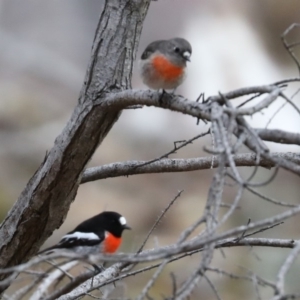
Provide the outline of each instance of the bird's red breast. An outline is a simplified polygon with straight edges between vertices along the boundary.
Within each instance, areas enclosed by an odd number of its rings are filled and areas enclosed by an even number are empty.
[[[161,55],[157,55],[152,59],[152,64],[158,75],[159,76],[161,76],[164,80],[171,81],[179,79],[177,78],[183,75],[183,67],[180,67],[170,63],[168,59]]]
[[[112,234],[108,232],[107,231],[106,237],[104,243],[104,253],[114,253],[118,249],[121,244],[122,238],[120,237],[116,237]]]

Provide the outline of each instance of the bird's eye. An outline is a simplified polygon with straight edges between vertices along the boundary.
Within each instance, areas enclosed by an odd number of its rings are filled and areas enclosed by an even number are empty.
[[[146,50],[147,51],[144,51],[141,57],[141,59],[147,59],[152,53],[151,52]]]
[[[174,47],[174,51],[175,53],[179,53],[180,51],[181,50],[177,47]]]

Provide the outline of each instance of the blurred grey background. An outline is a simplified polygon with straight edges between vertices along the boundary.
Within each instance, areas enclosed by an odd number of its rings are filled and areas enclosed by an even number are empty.
[[[41,162],[47,150],[52,147],[55,137],[60,133],[76,104],[88,62],[95,29],[101,12],[102,1],[91,0],[87,1],[71,0],[58,1],[2,0],[0,4],[0,220],[3,219]],[[297,70],[281,43],[280,35],[292,23],[300,21],[300,1],[193,0],[159,0],[152,3],[144,25],[138,57],[147,44],[157,39],[166,39],[178,36],[189,40],[193,48],[192,61],[188,66],[189,74],[184,84],[177,90],[192,101],[203,91],[206,96],[246,86],[259,85],[297,76]],[[53,234],[46,245],[57,242],[60,236],[81,221],[103,210],[116,210],[125,215],[133,231],[126,234],[122,251],[135,251],[158,215],[179,190],[184,189],[184,193],[155,232],[147,247],[175,242],[180,232],[201,215],[213,171],[201,171],[190,173],[147,175],[109,179],[82,185],[63,226]],[[158,157],[172,149],[174,141],[188,139],[208,129],[202,122],[197,127],[194,119],[153,107],[124,112],[88,165],[95,166],[117,161],[137,159],[144,160]],[[247,272],[239,266],[252,269],[271,280],[289,250],[261,249],[258,256],[252,249],[227,250],[228,256],[217,255],[213,264],[230,271]],[[265,203],[245,191],[241,209],[229,226],[247,223],[248,219],[256,220],[284,210]],[[276,181],[260,191],[279,200],[294,203],[299,201],[299,179],[281,170]],[[212,276],[225,299],[254,299],[252,285],[228,280],[224,277]],[[296,112],[286,105],[268,127],[299,132],[300,124]],[[265,234],[277,238],[298,238],[297,221],[293,219]],[[182,150],[171,157],[195,157],[204,155],[202,140]],[[268,111],[249,120],[256,128],[265,126],[270,117],[283,102],[278,101]],[[171,290],[171,282],[168,273],[171,269],[165,272],[153,291],[154,298]],[[204,282],[194,295],[196,299],[215,299],[211,291]],[[194,261],[190,257],[184,262],[185,267],[178,276],[180,282],[189,272],[188,266],[194,266]],[[145,89],[135,67],[132,85],[134,89]],[[138,289],[138,283],[145,284],[145,276],[133,277],[136,288],[129,291],[129,296],[134,296]],[[273,151],[299,151],[299,147],[271,145]],[[231,203],[236,189],[228,187],[225,191],[225,202]],[[271,175],[270,171],[264,170],[257,175],[257,181]],[[297,278],[290,276],[290,286],[296,285]],[[290,95],[295,91],[296,87],[286,91]],[[211,142],[208,137],[204,142],[209,146]],[[248,175],[250,170],[244,169],[243,174]],[[262,295],[269,295],[267,288]],[[299,105],[299,97],[294,101]],[[260,269],[262,262],[266,266]]]

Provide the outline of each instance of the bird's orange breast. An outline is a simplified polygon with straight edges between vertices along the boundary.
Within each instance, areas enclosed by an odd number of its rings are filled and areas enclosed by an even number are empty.
[[[183,75],[183,67],[180,67],[170,63],[168,59],[161,55],[157,55],[157,56],[153,58],[152,63],[155,70],[158,75],[166,80],[177,80],[178,78],[179,77]]]
[[[104,253],[114,253],[118,249],[121,244],[122,239],[120,238],[122,237],[116,237],[110,233],[107,233],[107,235],[105,239],[104,246]]]

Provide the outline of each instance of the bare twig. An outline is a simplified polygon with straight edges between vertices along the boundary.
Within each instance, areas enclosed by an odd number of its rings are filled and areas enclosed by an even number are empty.
[[[157,226],[161,221],[162,219],[170,208],[181,195],[183,191],[184,190],[182,190],[177,193],[177,194],[171,201],[168,205],[162,212],[157,219],[149,231],[147,235],[139,249],[138,248],[137,254],[141,252],[142,251],[150,236]]]
[[[295,43],[289,44],[286,39],[287,35],[293,30],[297,28],[300,28],[300,24],[296,23],[294,23],[288,27],[284,32],[281,37],[283,44],[285,48],[295,63],[298,69],[299,75],[300,73],[300,65],[299,61],[297,57],[294,53],[293,48],[296,48],[294,47],[299,46],[299,43]]]

